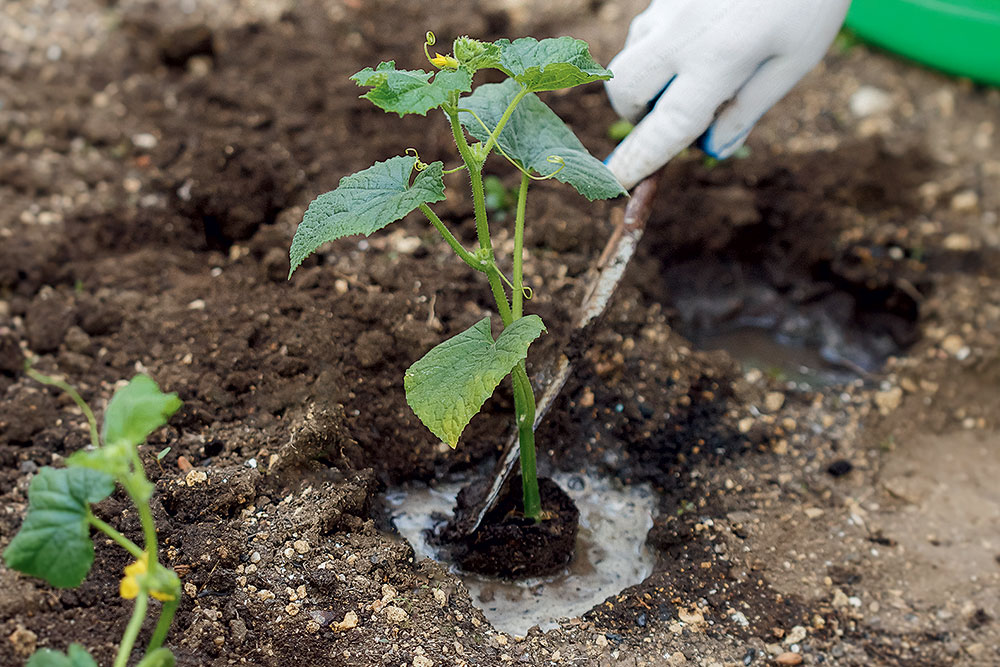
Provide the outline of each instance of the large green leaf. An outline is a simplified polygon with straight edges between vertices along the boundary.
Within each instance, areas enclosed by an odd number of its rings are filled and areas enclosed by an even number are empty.
[[[517,320],[507,327],[495,341],[492,336],[489,317],[483,319],[465,331],[435,347],[406,371],[404,381],[407,401],[420,420],[438,437],[454,448],[464,428],[515,365],[526,358],[529,345],[546,329],[537,315],[528,315]]]
[[[166,423],[182,404],[176,393],[164,394],[152,379],[144,375],[137,375],[125,386],[115,392],[105,412],[103,426],[103,441],[111,446],[125,442],[135,447],[144,442],[151,433]]]
[[[468,70],[461,68],[455,70],[445,69],[434,74],[420,70],[396,70],[394,61],[380,63],[375,69],[366,68],[351,77],[358,85],[372,89],[362,96],[385,111],[398,113],[401,117],[406,114],[414,114],[425,115],[430,110],[438,107],[449,99],[450,94],[454,92],[467,92],[471,90],[472,76]]]
[[[544,176],[555,172],[555,179],[571,185],[590,200],[614,198],[627,192],[602,162],[590,154],[580,141],[555,113],[535,95],[529,93],[520,103],[500,134],[497,142],[503,150],[523,167]],[[485,84],[478,87],[474,93],[461,101],[462,108],[471,110],[491,129],[497,125],[503,112],[520,89],[516,82],[509,80],[498,84]],[[489,133],[471,113],[463,112],[460,116],[461,122],[472,135],[481,141],[485,141]],[[559,165],[548,161],[553,156],[560,158],[565,166],[557,172]]]
[[[94,549],[89,534],[87,515],[90,503],[96,503],[109,496],[115,487],[112,477],[100,471],[84,468],[55,469],[46,467],[40,470],[29,486],[29,503],[28,512],[20,530],[5,550],[3,556],[8,567],[26,574],[44,579],[52,585],[60,588],[77,586],[86,577],[94,558]]]
[[[530,91],[537,92],[567,88],[596,81],[612,79],[613,74],[595,61],[591,55],[587,42],[569,37],[550,38],[539,41],[530,36],[512,41],[499,40],[494,44],[501,49],[497,66]]]
[[[368,235],[400,219],[423,203],[432,203],[445,199],[442,162],[434,162],[418,173],[411,184],[409,180],[417,158],[410,156],[398,156],[341,179],[337,189],[319,196],[310,204],[294,236],[290,251],[290,277],[303,260],[323,244],[349,235],[360,234]]]
[[[38,650],[27,662],[26,667],[98,667],[97,663],[81,645],[74,643],[68,647],[68,655],[60,652],[45,648]]]

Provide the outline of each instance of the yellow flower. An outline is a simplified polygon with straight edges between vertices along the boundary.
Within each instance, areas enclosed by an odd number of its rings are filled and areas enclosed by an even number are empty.
[[[435,52],[435,57],[430,59],[430,62],[438,68],[458,69],[460,62],[452,56],[444,55]]]
[[[120,586],[120,596],[124,599],[133,599],[138,595],[140,588],[138,577],[144,575],[148,572],[148,554],[144,551],[142,556],[138,559],[124,568],[125,576],[121,579]],[[150,589],[149,593],[155,598],[162,601],[174,600],[174,596],[168,593]]]

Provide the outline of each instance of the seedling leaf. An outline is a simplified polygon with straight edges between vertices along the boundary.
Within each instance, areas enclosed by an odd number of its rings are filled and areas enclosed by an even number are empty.
[[[380,63],[375,69],[367,68],[350,77],[360,86],[372,88],[363,97],[385,111],[396,113],[401,117],[406,114],[414,114],[425,115],[430,110],[438,107],[449,99],[450,94],[454,92],[467,92],[471,90],[472,74],[465,68],[442,70],[435,74],[421,70],[396,70],[394,61]]]
[[[535,95],[529,94],[520,103],[499,136],[498,143],[503,150],[523,167],[544,176],[555,173],[554,179],[570,185],[590,200],[614,198],[627,192],[602,162],[591,155],[575,135],[551,109]],[[461,100],[460,106],[473,112],[490,128],[496,127],[504,110],[519,91],[519,84],[509,79],[502,83],[480,85],[472,95]],[[460,119],[464,127],[478,140],[486,141],[489,133],[470,113],[461,113]],[[548,160],[554,156],[560,158],[564,165],[562,169]]]
[[[343,178],[336,189],[317,197],[309,206],[295,233],[290,250],[290,277],[303,260],[323,244],[349,235],[360,234],[368,235],[400,219],[423,203],[432,203],[445,199],[442,162],[434,162],[418,173],[411,184],[410,177],[417,159],[411,156],[396,156],[362,171]]]
[[[57,469],[43,467],[29,485],[29,503],[28,512],[20,530],[4,552],[4,559],[8,567],[32,576],[38,577],[59,588],[74,587],[80,584],[90,569],[94,558],[94,548],[90,538],[87,517],[90,503],[96,503],[109,496],[114,489],[114,479],[104,472],[85,468],[71,468]]]
[[[584,41],[565,36],[540,40],[529,37],[521,38],[513,41],[499,40],[494,44],[500,48],[499,67],[530,92],[538,92],[568,88],[595,81],[612,79],[613,73],[596,62],[590,54],[588,44]]]
[[[54,650],[46,648],[41,649],[31,656],[25,667],[98,667],[97,663],[81,645],[74,643],[68,647],[68,655]]]
[[[125,442],[133,446],[143,443],[151,433],[166,423],[182,404],[176,393],[164,394],[152,379],[144,375],[137,375],[124,387],[115,392],[106,410],[103,425],[103,441],[109,445]]]
[[[502,381],[520,361],[526,358],[529,345],[546,329],[538,315],[529,315],[519,319],[506,328],[495,341],[492,336],[489,317],[484,318],[470,328],[435,347],[406,371],[404,380],[407,402],[424,425],[443,441],[455,447],[464,428]]]
[[[123,479],[131,473],[131,444],[125,441],[118,442],[93,449],[78,450],[65,460],[68,467],[82,467],[103,472],[117,479]]]

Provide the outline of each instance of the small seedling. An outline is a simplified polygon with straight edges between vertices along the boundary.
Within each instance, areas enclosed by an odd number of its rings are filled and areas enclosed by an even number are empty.
[[[146,477],[137,448],[182,405],[176,394],[163,394],[152,379],[140,374],[115,393],[106,409],[100,436],[92,410],[69,384],[27,368],[27,375],[44,384],[56,386],[66,391],[83,412],[89,423],[92,447],[67,457],[66,468],[43,467],[30,483],[28,513],[19,531],[2,554],[9,568],[43,579],[57,588],[76,587],[85,579],[94,561],[94,548],[89,529],[99,529],[136,559],[125,568],[119,591],[122,598],[135,600],[133,612],[120,643],[113,667],[125,667],[149,609],[150,596],[163,603],[156,627],[138,667],[172,667],[175,658],[163,644],[180,600],[180,581],[175,573],[158,562],[156,530],[149,502],[154,488]],[[137,508],[144,536],[144,549],[92,513],[91,505],[109,497],[118,483]],[[28,667],[98,667],[85,648],[73,643],[66,654],[43,648],[28,661]]]
[[[537,520],[541,517],[534,448],[535,399],[525,365],[529,345],[546,329],[538,315],[523,315],[523,302],[532,292],[524,283],[522,265],[527,192],[531,180],[553,179],[569,184],[590,200],[614,198],[626,192],[611,173],[536,94],[611,79],[612,73],[594,61],[585,42],[571,38],[501,40],[489,43],[462,36],[454,41],[452,55],[430,54],[428,48],[435,45],[434,33],[428,33],[423,50],[436,72],[397,70],[393,61],[360,71],[351,78],[369,91],[362,96],[389,113],[422,115],[439,108],[450,126],[462,164],[447,171],[442,162],[423,163],[414,149],[342,179],[338,188],[313,200],[297,230],[290,249],[290,276],[304,259],[324,243],[355,234],[369,235],[419,209],[464,263],[487,277],[504,329],[494,340],[489,316],[431,350],[407,370],[403,379],[408,404],[430,431],[454,448],[463,430],[507,374],[512,378],[522,475],[524,516]],[[514,246],[510,279],[498,267],[490,234],[483,170],[488,157],[496,152],[521,173],[513,225]],[[479,247],[468,251],[429,205],[446,199],[444,174],[465,169],[469,175]],[[498,70],[508,77],[503,82],[479,85],[473,90],[473,75],[480,69]]]

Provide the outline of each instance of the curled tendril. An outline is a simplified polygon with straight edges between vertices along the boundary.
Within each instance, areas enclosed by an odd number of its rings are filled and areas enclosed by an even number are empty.
[[[525,299],[530,301],[533,297],[533,289],[526,285],[522,285],[522,293]]]
[[[428,48],[436,44],[436,38],[435,34],[431,31],[427,31],[425,34],[425,42],[423,48],[427,60],[433,64],[433,59]]]
[[[433,58],[430,54],[429,47],[436,44],[436,37],[433,32],[428,31],[425,36],[424,51],[426,57],[431,64],[439,69],[457,69],[460,64],[458,60],[451,56],[442,54],[435,52]]]
[[[559,165],[557,169],[551,173],[547,175],[539,177],[532,177],[536,180],[547,180],[552,178],[566,167],[565,161],[561,156],[555,155],[551,155],[546,158],[547,163]]]
[[[410,147],[405,150],[405,154],[411,156],[415,158],[414,167],[413,167],[415,171],[420,172],[428,168],[428,164],[421,161],[417,149]]]
[[[513,290],[514,286],[511,280],[498,268],[497,271],[500,277],[505,284]]]
[[[509,156],[497,142],[493,145],[499,153],[519,171],[531,180],[540,181],[551,179],[563,169],[565,168],[565,161],[561,156],[555,155],[551,155],[546,158],[547,162],[560,165],[557,169],[551,173],[543,176],[537,176],[533,175],[515,160]],[[480,125],[488,135],[492,135],[492,131],[478,115],[472,109],[460,108],[457,111],[470,114]]]

